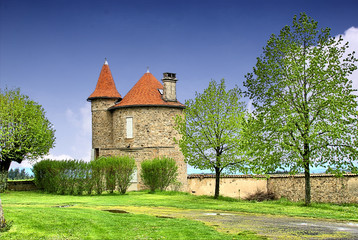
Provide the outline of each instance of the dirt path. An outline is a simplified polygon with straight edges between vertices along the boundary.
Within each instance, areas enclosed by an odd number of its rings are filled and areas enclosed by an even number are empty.
[[[174,218],[185,218],[193,220],[201,221],[208,225],[215,227],[218,231],[230,233],[234,234],[238,234],[243,231],[252,231],[257,233],[265,238],[272,239],[358,239],[358,223],[354,222],[340,222],[328,220],[292,217],[269,215],[262,215],[246,213],[204,210],[200,210],[156,207],[125,207],[121,206],[113,209],[124,210],[130,213],[152,215],[159,217]]]

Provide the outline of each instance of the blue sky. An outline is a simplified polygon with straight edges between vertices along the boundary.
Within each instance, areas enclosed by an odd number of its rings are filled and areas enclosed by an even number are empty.
[[[121,95],[125,95],[146,71],[147,65],[157,80],[161,79],[163,72],[176,72],[179,80],[177,86],[178,99],[182,102],[194,97],[195,91],[201,92],[207,87],[211,79],[219,80],[225,77],[228,87],[242,86],[244,75],[251,71],[256,61],[271,34],[276,34],[286,25],[292,24],[293,15],[305,12],[319,23],[319,27],[330,27],[333,36],[342,35],[351,43],[351,50],[358,52],[358,0],[329,1],[257,1],[212,1],[208,0],[174,1],[109,1],[50,0],[45,1],[27,0],[0,0],[0,87],[20,88],[22,92],[41,104],[46,110],[48,119],[52,122],[56,130],[56,146],[50,152],[51,158],[72,158],[89,160],[91,145],[91,126],[90,103],[85,100],[94,90],[105,57],[107,57],[117,88]],[[358,77],[356,72],[351,78],[358,87]],[[28,166],[27,162],[21,166]],[[12,167],[19,166],[13,163]]]

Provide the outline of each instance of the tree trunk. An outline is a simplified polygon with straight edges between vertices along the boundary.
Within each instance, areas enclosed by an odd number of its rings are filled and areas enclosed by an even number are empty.
[[[216,179],[215,184],[215,193],[214,197],[216,200],[219,196],[220,186],[220,172],[221,174],[220,168],[216,167],[215,168]]]
[[[11,161],[3,160],[1,160],[0,163],[0,192],[4,192],[7,187],[7,183],[8,171],[10,167]]]
[[[307,206],[311,204],[311,192],[310,177],[310,173],[309,154],[309,146],[308,144],[304,144],[304,151],[303,162],[304,166],[305,182],[305,205]]]
[[[4,214],[1,202],[1,197],[0,200],[0,229],[4,228],[6,226],[5,217],[4,219]]]
[[[0,159],[0,172],[8,172],[9,169],[11,164],[11,160],[5,159]]]

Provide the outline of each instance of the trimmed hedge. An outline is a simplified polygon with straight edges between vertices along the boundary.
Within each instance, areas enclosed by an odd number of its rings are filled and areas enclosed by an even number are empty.
[[[160,158],[156,158],[152,160],[146,160],[141,163],[141,178],[144,184],[149,188],[152,193],[157,189],[164,190],[171,184],[176,182],[178,174],[178,168],[174,159],[166,157],[162,157]]]
[[[115,157],[101,157],[91,162],[87,162],[76,160],[66,160],[62,161],[44,160],[37,163],[33,166],[34,178],[35,183],[38,188],[50,193],[77,195],[87,194],[89,195],[93,193],[100,194],[105,191],[113,192],[118,187],[121,194],[125,193],[130,185],[130,181],[135,170],[135,159],[128,157]]]

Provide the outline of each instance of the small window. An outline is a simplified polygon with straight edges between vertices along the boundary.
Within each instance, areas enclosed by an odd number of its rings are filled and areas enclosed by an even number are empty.
[[[163,89],[158,89],[158,91],[159,91],[162,96],[163,94]]]
[[[94,159],[97,159],[99,156],[99,148],[95,148]]]
[[[131,117],[127,117],[126,120],[126,138],[133,138],[133,118]]]

